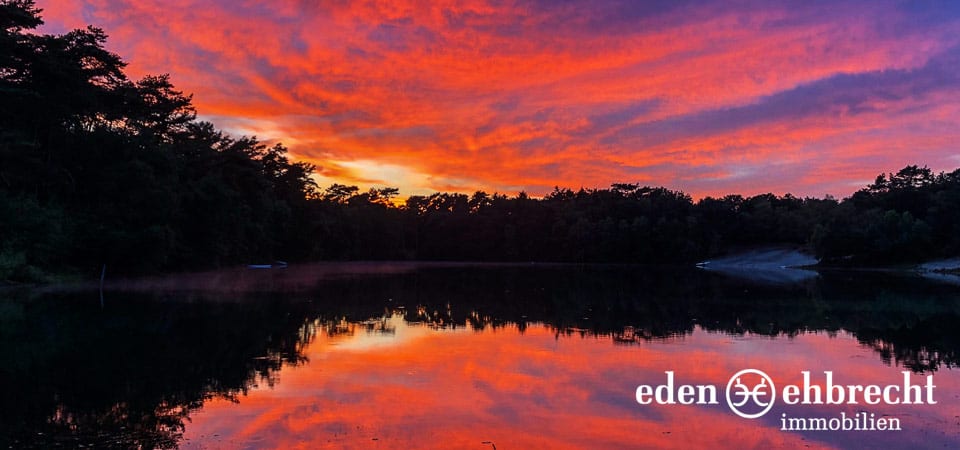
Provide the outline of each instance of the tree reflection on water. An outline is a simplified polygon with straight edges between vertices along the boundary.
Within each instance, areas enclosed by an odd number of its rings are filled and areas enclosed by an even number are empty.
[[[86,291],[39,293],[7,291],[0,307],[0,380],[5,388],[0,403],[0,444],[7,446],[177,447],[191,413],[213,397],[236,400],[256,386],[274,386],[284,367],[309,363],[303,350],[319,335],[392,334],[397,320],[411,325],[454,330],[464,328],[480,333],[514,325],[521,333],[533,323],[550,328],[556,335],[605,337],[618,346],[686,337],[697,329],[728,334],[788,337],[810,332],[849,332],[862,344],[875,350],[882,362],[923,372],[956,366],[960,341],[960,297],[955,287],[885,274],[825,273],[815,279],[786,286],[752,284],[698,271],[628,267],[429,266],[406,270],[319,278],[289,291],[272,284],[270,291],[149,291],[133,288],[110,291],[103,309],[96,294]]]

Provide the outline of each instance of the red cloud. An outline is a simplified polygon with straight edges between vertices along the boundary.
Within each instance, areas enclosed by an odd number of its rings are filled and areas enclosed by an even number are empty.
[[[949,17],[931,20],[940,13],[854,5],[787,9],[765,3],[735,7],[720,3],[649,11],[599,3],[587,10],[529,3],[432,3],[234,2],[102,0],[44,5],[50,29],[59,30],[89,22],[108,30],[111,46],[129,61],[132,75],[169,72],[180,88],[192,93],[200,114],[228,130],[287,142],[295,156],[323,166],[322,181],[397,183],[406,194],[445,188],[545,192],[553,186],[605,186],[617,180],[669,185],[701,196],[740,190],[846,195],[854,183],[909,162],[947,169],[955,160],[942,141],[950,129],[928,124],[957,122],[955,79],[942,83],[926,97],[914,96],[919,81],[910,77],[958,45],[960,25]],[[838,102],[775,118],[745,116],[715,132],[672,126],[687,118],[760,104],[779,94],[844,75],[882,73],[903,72],[899,85],[870,92],[871,114],[851,114]],[[768,180],[743,174],[767,165],[781,175]],[[628,133],[639,126],[665,138],[658,141]],[[383,163],[399,180],[383,179],[374,165]],[[830,170],[835,164],[861,166],[856,172]],[[829,98],[842,101],[843,91]],[[342,163],[358,161],[351,170]]]

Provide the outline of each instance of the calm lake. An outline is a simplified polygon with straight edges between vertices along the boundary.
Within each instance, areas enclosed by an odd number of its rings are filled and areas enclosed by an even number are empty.
[[[141,281],[108,283],[102,299],[96,287],[0,291],[0,443],[2,447],[319,448],[774,448],[960,448],[960,285],[894,273],[724,274],[699,270],[619,266],[405,264],[355,263],[314,265],[265,270],[232,270]],[[932,375],[935,404],[867,404],[861,396],[857,404],[787,404],[779,393],[768,413],[752,420],[735,414],[723,395],[734,374],[746,368],[764,372],[776,386],[803,385],[806,370],[816,387],[826,389],[825,371],[830,371],[835,385],[904,385],[904,377],[920,386]],[[665,385],[673,371],[675,392],[682,385],[717,386],[717,402],[708,404],[638,404],[638,385]],[[787,418],[840,418],[898,419],[901,431],[781,430]],[[743,384],[758,385],[745,374]]]

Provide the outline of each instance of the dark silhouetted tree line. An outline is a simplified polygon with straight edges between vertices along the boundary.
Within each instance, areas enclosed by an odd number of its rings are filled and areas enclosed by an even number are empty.
[[[123,72],[125,63],[116,55],[104,49],[105,33],[93,27],[56,36],[32,33],[42,22],[32,0],[0,1],[0,221],[0,278],[41,278],[40,268],[53,272],[85,270],[104,264],[116,271],[134,273],[260,260],[294,252],[298,244],[291,240],[303,231],[296,227],[306,219],[307,198],[313,191],[310,165],[290,161],[282,144],[269,146],[253,138],[231,138],[207,123],[196,121],[190,97],[175,89],[166,75],[129,80]]]
[[[360,191],[356,186],[334,185],[322,190],[310,179],[314,166],[290,160],[283,145],[268,145],[252,137],[229,137],[209,123],[197,121],[190,97],[175,89],[166,75],[128,80],[120,57],[104,49],[105,32],[93,27],[54,36],[33,32],[43,22],[32,0],[0,0],[0,280],[32,280],[48,278],[49,273],[93,274],[105,263],[113,273],[133,274],[282,260],[359,259],[687,263],[745,247],[774,244],[806,247],[831,264],[889,264],[960,254],[960,171],[944,174],[913,166],[877,178],[876,182],[843,201],[772,195],[709,197],[695,202],[682,192],[633,184],[614,184],[608,189],[556,189],[541,199],[520,195],[443,193],[412,197],[397,205],[395,187]]]

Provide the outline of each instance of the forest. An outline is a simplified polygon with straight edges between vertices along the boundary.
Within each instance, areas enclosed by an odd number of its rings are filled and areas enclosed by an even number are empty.
[[[960,255],[960,170],[937,173],[921,165],[910,165],[892,173],[878,175],[874,182],[842,200],[773,195],[708,197],[697,200],[678,190],[618,182],[607,188],[573,190],[559,187],[541,198],[526,195],[439,193],[398,201],[399,189],[387,187],[363,191],[351,185],[317,186],[311,176],[316,167],[292,159],[282,144],[269,145],[254,137],[231,136],[198,119],[190,96],[176,89],[168,75],[155,75],[132,81],[125,73],[125,61],[105,48],[107,35],[94,26],[60,35],[38,34],[42,14],[32,0],[0,0],[0,281],[37,282],[96,277],[105,265],[112,274],[133,275],[192,270],[272,261],[361,260],[436,260],[670,264],[687,264],[740,249],[765,245],[787,245],[812,251],[824,265],[870,266],[908,264],[930,259]]]

